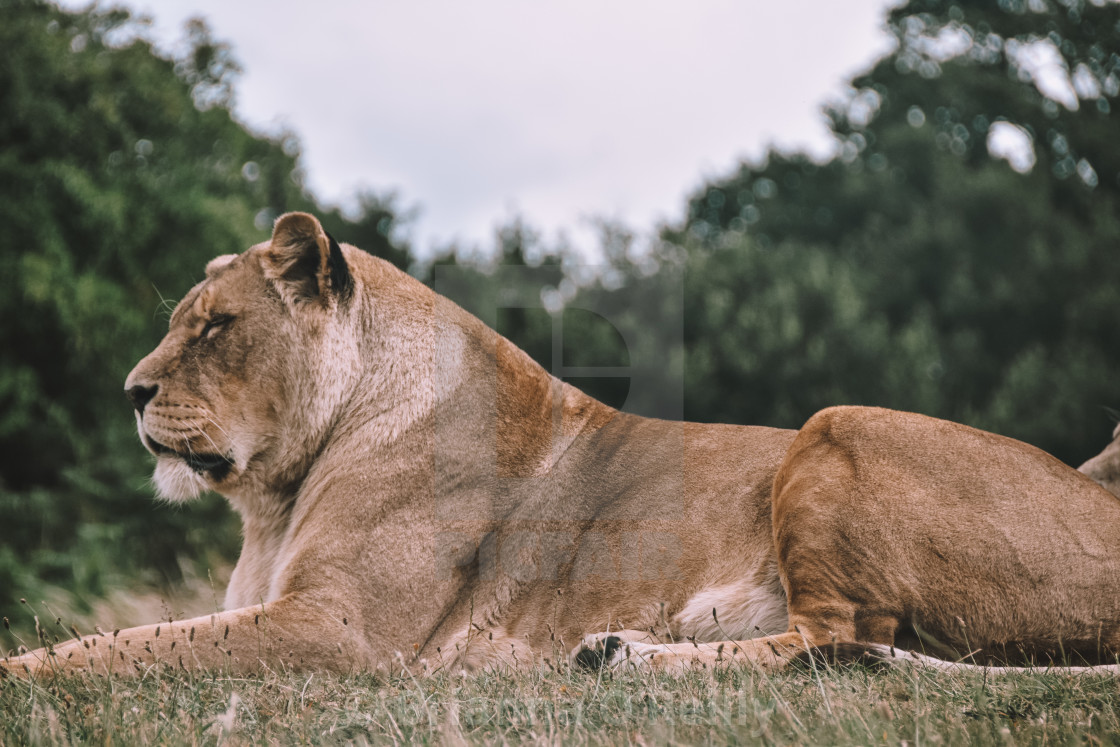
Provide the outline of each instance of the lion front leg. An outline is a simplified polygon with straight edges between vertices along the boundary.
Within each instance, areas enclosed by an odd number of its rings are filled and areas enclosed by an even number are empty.
[[[767,672],[778,672],[806,654],[828,645],[830,641],[816,640],[796,631],[753,639],[706,642],[654,643],[621,639],[615,634],[603,633],[585,637],[583,643],[572,652],[572,664],[583,668],[638,669],[679,673],[695,668],[713,668],[723,666],[745,666]]]
[[[301,599],[284,599],[269,603],[181,621],[159,623],[86,636],[0,660],[1,673],[22,677],[36,677],[85,672],[107,675],[128,675],[143,672],[154,666],[165,665],[190,671],[227,671],[233,673],[247,673],[279,668],[316,669],[347,671],[368,665],[366,646],[353,632],[354,621],[324,605],[312,605]]]

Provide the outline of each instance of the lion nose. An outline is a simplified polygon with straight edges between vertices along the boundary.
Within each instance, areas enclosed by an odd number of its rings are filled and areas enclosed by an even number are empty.
[[[147,386],[141,385],[135,385],[126,389],[126,395],[133,405],[137,412],[142,414],[145,407],[155,396],[158,390],[158,385]]]

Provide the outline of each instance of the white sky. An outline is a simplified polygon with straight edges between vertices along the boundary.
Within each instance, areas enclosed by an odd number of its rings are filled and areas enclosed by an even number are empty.
[[[562,230],[576,246],[591,246],[588,217],[620,218],[641,231],[682,216],[685,196],[706,178],[727,173],[743,158],[757,158],[768,144],[825,155],[832,146],[820,107],[843,90],[845,81],[891,47],[883,22],[887,0],[382,0],[260,3],[232,0],[116,0],[153,17],[156,37],[170,42],[180,37],[183,21],[194,14],[207,17],[216,38],[230,42],[245,71],[237,87],[239,118],[259,130],[288,126],[300,135],[310,187],[320,198],[340,203],[359,186],[398,190],[404,203],[422,209],[411,235],[418,251],[455,240],[464,245],[490,245],[494,227],[518,212],[553,241]]]

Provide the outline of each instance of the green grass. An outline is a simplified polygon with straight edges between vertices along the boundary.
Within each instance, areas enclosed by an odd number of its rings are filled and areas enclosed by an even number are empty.
[[[1000,678],[903,670],[880,672],[852,668],[797,672],[767,677],[747,671],[696,672],[677,677],[634,672],[613,677],[578,671],[487,672],[464,676],[441,675],[423,678],[368,674],[347,676],[283,673],[247,678],[154,670],[140,679],[77,677],[32,683],[7,679],[0,688],[0,744],[122,743],[224,744],[257,743],[354,743],[415,742],[449,744],[488,742],[771,744],[933,745],[952,744],[1120,744],[1120,683],[1116,679],[1038,673]]]

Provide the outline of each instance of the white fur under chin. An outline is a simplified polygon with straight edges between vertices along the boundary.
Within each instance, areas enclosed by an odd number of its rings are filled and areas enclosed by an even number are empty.
[[[188,466],[181,458],[163,456],[158,459],[152,480],[160,497],[169,502],[182,502],[196,498],[208,488],[202,477]]]

